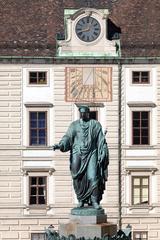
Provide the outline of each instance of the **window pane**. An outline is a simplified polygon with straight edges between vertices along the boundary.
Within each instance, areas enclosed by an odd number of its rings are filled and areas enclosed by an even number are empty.
[[[134,179],[133,182],[134,180],[134,185],[140,185],[140,178],[134,178]]]
[[[145,239],[143,240],[147,239],[147,233],[142,233],[141,236],[142,234],[142,239]]]
[[[142,72],[141,75],[141,82],[144,83],[149,83],[149,72]]]
[[[39,195],[43,195],[44,197],[45,193],[44,187],[39,187],[38,189],[38,193]]]
[[[45,120],[39,120],[38,123],[38,127],[41,128],[45,128]]]
[[[44,185],[46,181],[45,182],[45,177],[39,177],[38,182],[39,185]]]
[[[39,112],[38,117],[41,121],[42,119],[45,120],[45,112]]]
[[[37,194],[36,187],[32,187],[31,190],[31,195],[36,195]]]
[[[33,145],[37,145],[37,138],[33,138],[32,136],[30,144]]]
[[[45,234],[43,233],[31,233],[31,240],[45,240]]]
[[[38,199],[38,203],[41,204],[45,204],[45,198],[43,196],[39,196]]]
[[[30,72],[29,75],[29,82],[32,84],[36,84],[37,82],[37,73],[35,72]]]
[[[132,79],[133,83],[139,83],[140,81],[140,72],[133,72],[132,75]]]
[[[31,196],[30,199],[30,204],[36,204],[36,196]]]
[[[144,127],[148,127],[148,119],[144,120],[141,121],[141,126]]]
[[[138,196],[138,198],[134,197],[133,202],[134,205],[139,204],[140,204],[140,200]]]
[[[39,130],[39,137],[43,137],[44,138],[46,134],[45,135],[45,130],[41,130],[43,129]]]
[[[145,144],[143,145],[148,144],[149,144],[149,140],[148,137],[142,137],[141,144]]]
[[[142,119],[148,119],[148,112],[141,112]]]
[[[133,133],[134,137],[139,137],[140,135],[140,129],[133,129]]]
[[[38,83],[41,84],[47,83],[46,82],[46,75],[47,77],[46,72],[39,72],[38,75]]]
[[[133,140],[133,144],[136,144],[134,145],[139,144],[140,144],[140,138],[138,137],[134,137]]]
[[[134,196],[137,197],[135,198],[140,197],[140,189],[139,188],[135,188],[134,191]]]
[[[142,129],[141,131],[142,137],[148,137],[148,129]]]
[[[36,177],[32,177],[30,178],[31,180],[31,185],[36,185]]]
[[[147,240],[148,239],[147,234],[147,232],[133,232],[133,240]]]
[[[37,130],[31,130],[31,137],[37,137]]]
[[[144,185],[148,185],[148,180],[150,179],[146,178],[143,178],[142,181],[143,186]]]
[[[30,112],[31,121],[32,120],[37,120],[37,112]]]
[[[39,145],[45,145],[46,143],[45,138],[39,138]]]
[[[31,128],[37,128],[37,119],[36,121],[34,120],[30,121],[31,126],[30,124]]]
[[[133,120],[133,127],[140,127],[140,121],[138,120]]]
[[[140,112],[133,112],[133,119],[135,120],[136,119],[140,119]]]

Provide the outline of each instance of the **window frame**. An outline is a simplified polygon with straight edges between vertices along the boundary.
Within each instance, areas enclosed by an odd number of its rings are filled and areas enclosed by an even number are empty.
[[[38,176],[34,175],[36,176],[29,176],[29,191],[28,189],[29,197],[28,195],[29,206],[46,206],[47,204],[48,199],[47,194],[48,194],[47,187],[47,176]],[[45,192],[44,199],[45,199],[45,203],[43,204],[37,203],[38,201],[38,197],[41,196],[37,194],[35,195],[36,197],[36,202],[35,204],[31,204],[30,201],[30,197],[32,196],[31,193],[31,186],[35,186],[33,185],[31,185],[31,178],[36,178],[36,182],[37,182],[37,179],[42,178],[46,179],[45,180],[45,185],[44,183],[45,187],[44,185]],[[36,184],[36,189],[37,189],[42,185],[38,185]]]
[[[31,233],[31,240],[34,240],[33,236],[34,238],[34,235],[41,235],[44,236],[43,240],[46,240],[46,234],[44,233]],[[39,238],[40,237],[38,237],[38,238]],[[40,238],[40,240],[41,240],[41,239]],[[36,236],[36,237],[37,237],[37,236]]]
[[[46,70],[42,70],[38,69],[40,70],[29,70],[28,73],[28,85],[31,86],[46,86],[48,83],[48,71]],[[37,77],[37,83],[31,83],[30,80],[30,74],[32,73],[36,73]],[[45,73],[45,82],[44,83],[40,83],[38,79],[40,73]]]
[[[148,175],[132,175],[131,178],[131,202],[132,206],[149,206],[150,204],[150,176]],[[140,197],[140,202],[137,204],[134,203],[134,180],[135,178],[139,178],[140,180],[140,194],[139,199]],[[148,180],[148,185],[147,190],[148,188],[148,203],[143,203],[142,200],[142,192],[144,188],[142,188],[143,184],[142,186],[142,180],[145,178],[149,179]]]
[[[47,147],[48,145],[48,112],[45,108],[45,110],[41,110],[33,109],[34,110],[30,110],[28,111],[29,117],[28,115],[28,120],[29,130],[28,128],[29,136],[29,147],[41,147],[39,146],[43,147]],[[45,135],[46,133],[45,138],[45,144],[31,144],[31,123],[30,125],[31,120],[30,122],[31,118],[30,120],[31,113],[34,113],[32,112],[41,113],[39,112],[44,112],[45,114],[45,129],[44,127],[45,131]],[[36,131],[40,130],[38,129],[40,128],[36,128]]]
[[[131,113],[131,140],[132,146],[150,146],[151,144],[151,112],[148,108],[148,110],[140,109],[142,110],[133,110],[132,108]],[[143,113],[141,112],[148,112],[148,143],[146,144],[142,144],[142,137],[143,137],[141,133],[141,132],[143,128],[141,126],[142,117],[140,116],[140,128],[139,126],[140,136],[140,144],[134,144],[134,136],[133,131],[134,133],[133,120],[133,116],[134,112],[138,112],[141,113],[140,115]]]
[[[146,231],[133,231],[133,240],[140,240],[136,238],[135,237],[136,234],[140,234],[140,238],[141,240],[141,235],[144,234],[146,234],[147,239],[146,237],[146,239],[142,238],[142,240],[148,240],[148,232]]]
[[[131,81],[132,79],[132,84],[134,85],[138,84],[136,85],[146,85],[151,83],[151,71],[149,70],[132,70],[132,77]],[[142,73],[143,73],[146,72],[148,73],[148,81],[146,82],[142,82]],[[139,77],[139,81],[138,82],[134,82],[133,78],[133,74],[135,73],[139,73],[140,74]]]

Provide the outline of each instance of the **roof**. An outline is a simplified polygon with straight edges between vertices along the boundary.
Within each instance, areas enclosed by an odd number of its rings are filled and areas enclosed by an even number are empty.
[[[0,0],[0,17],[1,21],[0,28],[0,56],[30,56],[37,57],[35,56],[51,57],[55,56],[56,44],[56,34],[64,32],[64,26],[63,22],[64,18],[64,8],[79,8],[88,6],[86,0],[10,0]],[[160,22],[160,0],[133,0],[97,0],[91,1],[89,7],[100,8],[109,8],[111,13],[109,17],[116,26],[120,27],[121,31],[121,43],[122,57],[160,57],[160,45],[159,41],[160,37],[160,28],[159,30]]]

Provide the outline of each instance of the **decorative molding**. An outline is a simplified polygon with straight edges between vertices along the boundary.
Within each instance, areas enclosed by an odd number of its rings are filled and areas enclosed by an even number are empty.
[[[138,209],[146,209],[151,210],[155,207],[152,205],[129,205],[129,210]]]
[[[24,176],[26,176],[30,173],[28,172],[48,172],[50,176],[55,172],[55,169],[54,168],[44,167],[23,167],[21,170]]]
[[[158,168],[154,167],[126,167],[125,170],[126,175],[130,175],[132,171],[133,172],[144,172],[142,171],[147,172],[151,172],[152,175],[155,174],[156,171],[158,171]]]
[[[153,108],[157,106],[154,102],[148,102],[150,101],[146,102],[148,101],[144,102],[129,102],[126,104],[130,107],[152,107]]]
[[[54,105],[52,103],[48,102],[28,102],[24,103],[25,107],[29,108],[30,106],[30,108],[35,107],[33,108],[38,107],[43,107],[52,108]]]
[[[105,107],[104,103],[95,103],[97,102],[93,103],[89,103],[91,102],[86,103],[82,102],[83,103],[75,103],[75,104],[78,108],[82,105],[87,105],[89,107],[101,107],[101,108]]]

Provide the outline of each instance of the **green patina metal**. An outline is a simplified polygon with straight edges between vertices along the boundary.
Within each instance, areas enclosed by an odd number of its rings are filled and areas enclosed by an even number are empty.
[[[97,121],[89,118],[89,107],[85,106],[79,106],[80,115],[80,119],[72,122],[68,129],[68,130],[59,143],[53,146],[53,150],[59,149],[63,152],[70,151],[70,167],[73,183],[74,189],[78,199],[79,203],[78,207],[84,207],[87,203],[88,207],[92,206],[96,209],[100,209],[101,208],[99,204],[102,199],[102,196],[105,189],[105,181],[107,181],[108,174],[108,170],[109,158],[108,149],[104,133],[103,135],[101,124]]]
[[[116,40],[115,45],[116,50],[117,48],[116,52],[116,56],[115,54],[111,54],[110,52],[106,53],[104,52],[103,54],[98,52],[89,52],[91,51],[83,52],[79,51],[78,53],[78,51],[74,52],[70,51],[61,53],[59,48],[58,50],[57,48],[57,57],[61,57],[59,58],[64,57],[66,58],[71,57],[87,57],[85,58],[90,57],[101,57],[105,58],[112,57],[119,57],[121,53],[120,50],[120,41]]]
[[[129,228],[122,231],[123,230],[119,230],[116,235],[111,236],[107,234],[105,234],[102,238],[94,237],[94,239],[87,239],[83,237],[79,238],[76,238],[76,236],[72,234],[67,237],[63,236],[60,236],[59,233],[54,230],[54,228],[48,228],[45,233],[46,235],[46,239],[49,240],[119,240],[117,239],[126,240],[131,240],[131,229]]]
[[[102,209],[97,209],[90,207],[87,207],[83,208],[75,208],[71,209],[71,213],[72,215],[85,216],[96,216],[103,215],[105,214],[104,209],[100,208]]]

